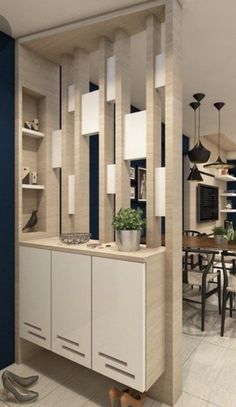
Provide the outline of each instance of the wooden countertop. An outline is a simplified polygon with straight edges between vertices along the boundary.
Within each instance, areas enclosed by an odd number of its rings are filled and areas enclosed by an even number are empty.
[[[143,245],[141,245],[141,249],[136,252],[123,252],[119,251],[115,243],[108,243],[112,246],[107,248],[105,244],[100,245],[100,247],[92,248],[87,246],[87,243],[78,245],[68,245],[60,241],[58,237],[50,237],[48,238],[40,238],[32,240],[23,240],[19,242],[19,246],[24,246],[44,249],[60,251],[83,254],[93,256],[110,258],[144,263],[155,260],[155,256],[157,256],[165,251],[165,247],[153,248],[147,248]],[[92,241],[92,240],[88,243],[99,243],[96,241]]]

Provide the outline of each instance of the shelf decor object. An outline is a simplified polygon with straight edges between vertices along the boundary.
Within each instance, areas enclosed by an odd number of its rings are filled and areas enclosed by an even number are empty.
[[[160,217],[164,217],[166,214],[165,208],[166,208],[165,190],[166,186],[166,181],[165,183],[166,178],[166,174],[165,167],[155,168],[155,215]]]
[[[155,88],[159,88],[164,87],[166,83],[165,70],[165,53],[160,53],[162,54],[156,55],[155,62]]]
[[[224,107],[225,103],[223,102],[216,102],[215,104],[214,102],[214,106],[218,111],[218,156],[216,160],[214,162],[207,164],[204,165],[205,168],[224,169],[229,169],[234,168],[234,165],[228,163],[223,161],[220,154],[221,154],[221,147],[220,143],[221,131],[221,121],[220,112],[223,107]]]
[[[70,215],[74,215],[75,213],[75,175],[69,175],[68,178],[68,214]]]
[[[74,112],[75,108],[75,85],[73,84],[68,87],[68,112]]]
[[[83,233],[77,232],[75,233],[64,233],[60,235],[60,240],[62,243],[69,244],[82,244],[87,243],[90,239],[90,233]]]
[[[112,57],[107,58],[107,67],[106,86],[106,101],[109,102],[115,102],[116,96],[116,86],[115,82],[116,80],[115,69],[116,61],[115,56],[110,56]]]
[[[62,166],[62,131],[60,130],[56,130],[52,132],[52,168],[61,168]]]
[[[107,194],[115,194],[116,192],[116,165],[114,164],[110,164],[108,165],[107,166]]]
[[[82,135],[86,135],[90,136],[99,133],[99,90],[91,92],[82,95]]]
[[[201,125],[200,116],[200,110],[201,102],[205,95],[201,93],[198,93],[193,95],[197,102],[192,102],[188,105],[193,109],[194,113],[194,142],[195,144],[193,148],[188,152],[188,156],[191,162],[195,163],[196,164],[203,163],[207,162],[210,156],[210,151],[205,148],[201,142],[200,137],[200,123]],[[198,108],[198,131],[197,133],[196,118],[196,112]],[[196,137],[197,135],[198,133],[198,137]]]
[[[124,160],[133,160],[146,158],[146,110],[138,112],[125,115],[125,130],[124,151]]]

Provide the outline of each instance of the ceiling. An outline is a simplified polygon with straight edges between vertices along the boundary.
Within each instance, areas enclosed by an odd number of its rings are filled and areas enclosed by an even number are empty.
[[[201,116],[202,120],[201,133],[205,135],[217,133],[217,113],[212,104],[217,101],[223,101],[227,104],[222,111],[222,131],[236,142],[236,54],[235,50],[236,38],[236,26],[235,22],[236,8],[236,0],[230,0],[224,1],[220,0],[181,0],[183,7],[183,81],[184,85],[183,122],[184,134],[192,135],[192,111],[188,105],[192,98],[192,94],[198,92],[206,93],[206,97],[202,104]],[[6,0],[0,0],[1,6],[1,13],[10,23],[12,30],[12,35],[17,38],[26,35],[93,16],[102,14],[126,7],[147,2],[144,0],[90,0],[86,2],[79,0],[42,0],[38,2],[30,0],[21,0],[17,2]],[[145,108],[145,37],[142,33],[133,37],[131,42],[132,68],[132,102],[140,108]],[[97,72],[91,72],[91,76],[95,78]],[[92,58],[96,58],[95,54]]]

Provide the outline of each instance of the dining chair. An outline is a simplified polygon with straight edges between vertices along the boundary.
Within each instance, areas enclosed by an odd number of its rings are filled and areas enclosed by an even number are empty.
[[[193,269],[194,265],[197,265],[200,260],[201,262],[201,259],[197,256],[196,256],[192,253],[190,251],[187,260],[188,264],[190,264]],[[201,236],[201,233],[195,230],[184,230],[183,233],[184,236],[189,237],[197,237]],[[183,267],[184,265],[185,257],[184,255],[183,258]]]
[[[215,256],[218,252],[210,250],[185,248],[184,253],[186,260],[184,264],[183,277],[183,282],[188,284],[192,287],[199,286],[200,296],[200,300],[195,299],[183,296],[183,301],[199,304],[201,305],[201,330],[204,331],[205,327],[205,322],[206,300],[213,295],[216,294],[218,295],[218,310],[221,315],[221,275],[220,271],[213,269],[213,265]],[[187,261],[189,252],[194,253],[207,259],[207,262],[204,261],[204,264],[195,266],[189,269]],[[216,287],[209,289],[209,283],[216,285]]]
[[[234,308],[233,304],[236,292],[236,252],[222,251],[222,257],[221,261],[223,272],[224,281],[223,286],[223,299],[222,304],[221,327],[221,336],[224,337],[225,324],[226,310],[229,310],[230,316],[231,318],[233,314],[233,311],[236,311],[236,308]],[[232,266],[230,270],[227,266],[227,262],[230,259]],[[229,299],[229,307],[226,306]]]

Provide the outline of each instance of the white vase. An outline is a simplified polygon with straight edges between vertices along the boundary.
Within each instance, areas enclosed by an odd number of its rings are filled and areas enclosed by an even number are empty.
[[[141,231],[139,230],[116,230],[116,243],[120,251],[129,252],[134,252],[139,250],[140,249],[140,245]]]

